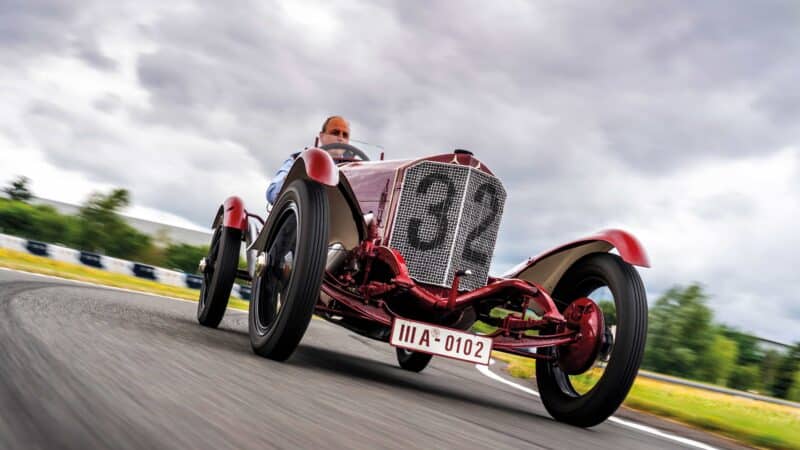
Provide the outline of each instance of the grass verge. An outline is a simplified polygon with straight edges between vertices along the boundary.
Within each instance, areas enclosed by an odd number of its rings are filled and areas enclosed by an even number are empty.
[[[47,258],[7,249],[0,249],[0,267],[3,267],[64,278],[122,288],[183,299],[197,301],[199,296],[199,290],[166,285],[153,281],[131,276],[109,272],[81,265],[57,261]],[[248,302],[235,298],[230,298],[228,308],[248,311]]]
[[[800,450],[800,409],[787,406],[768,403],[645,378],[638,377],[624,403],[627,407],[665,417],[706,430],[714,432],[748,444],[763,447]],[[535,374],[535,360],[503,353],[493,352],[493,358],[509,363],[507,369],[512,376],[523,378],[532,378]]]

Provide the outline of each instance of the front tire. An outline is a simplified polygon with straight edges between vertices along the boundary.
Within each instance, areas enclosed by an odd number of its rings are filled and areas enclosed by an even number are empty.
[[[599,380],[587,390],[575,388],[572,378],[559,368],[558,362],[536,361],[536,378],[541,399],[546,409],[556,420],[581,427],[591,427],[604,421],[615,412],[626,397],[638,372],[644,352],[647,327],[647,301],[643,285],[637,271],[617,255],[605,253],[589,254],[573,264],[558,284],[552,295],[561,311],[575,299],[585,297],[603,287],[607,287],[613,296],[616,313],[616,331],[607,361]],[[557,354],[555,349],[544,349],[547,354]]]
[[[411,351],[396,346],[396,352],[399,365],[405,370],[413,372],[420,372],[426,368],[432,358],[432,355],[424,353]]]
[[[253,351],[257,354],[274,360],[283,361],[289,358],[299,344],[311,319],[315,305],[319,297],[326,259],[329,221],[329,208],[327,196],[322,185],[306,180],[300,179],[292,182],[277,201],[270,214],[275,217],[266,245],[267,264],[253,280],[253,291],[249,312],[249,334]]]
[[[212,328],[217,328],[225,313],[236,275],[238,266],[241,241],[241,230],[234,228],[219,225],[214,231],[208,254],[205,259],[205,267],[203,271],[203,282],[198,302],[197,319],[200,324]]]

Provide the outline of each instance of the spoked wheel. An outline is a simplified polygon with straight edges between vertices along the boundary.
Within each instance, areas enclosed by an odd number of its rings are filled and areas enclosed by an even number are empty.
[[[200,261],[200,267],[203,277],[197,312],[198,322],[202,325],[214,328],[218,326],[224,315],[236,275],[238,265],[241,240],[241,230],[219,225],[214,231],[208,255]]]
[[[426,368],[432,358],[432,355],[424,353],[412,351],[398,347],[396,347],[397,358],[400,367],[406,370],[414,372],[420,372]]]
[[[536,361],[536,379],[542,401],[549,413],[557,420],[581,427],[590,427],[601,423],[614,413],[625,398],[638,372],[644,351],[647,326],[647,302],[643,285],[636,270],[616,255],[603,253],[588,255],[573,264],[556,287],[553,297],[562,313],[574,313],[578,308],[597,324],[596,337],[554,349],[544,349],[546,353],[558,356],[555,362]],[[606,314],[598,314],[601,304]]]
[[[291,183],[277,201],[270,214],[276,218],[271,227],[267,241],[265,264],[253,281],[253,295],[250,303],[249,318],[249,333],[252,347],[255,353],[268,358],[281,361],[288,359],[298,345],[309,323],[320,292],[327,251],[328,227],[328,200],[323,188],[315,183],[300,179]]]

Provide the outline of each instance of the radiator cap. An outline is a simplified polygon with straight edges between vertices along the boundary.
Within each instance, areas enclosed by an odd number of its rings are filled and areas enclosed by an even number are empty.
[[[465,149],[455,149],[453,152],[453,153],[458,154],[466,154],[471,156],[474,155],[473,152],[470,151]]]

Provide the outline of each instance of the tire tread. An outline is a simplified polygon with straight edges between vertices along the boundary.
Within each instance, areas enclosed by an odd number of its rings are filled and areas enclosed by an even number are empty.
[[[219,247],[217,259],[215,263],[215,272],[212,277],[211,284],[206,290],[201,289],[201,296],[205,294],[209,297],[205,303],[199,301],[197,315],[198,321],[201,325],[212,328],[217,328],[224,316],[236,276],[239,258],[241,235],[241,230],[230,227],[221,227],[218,243]]]

